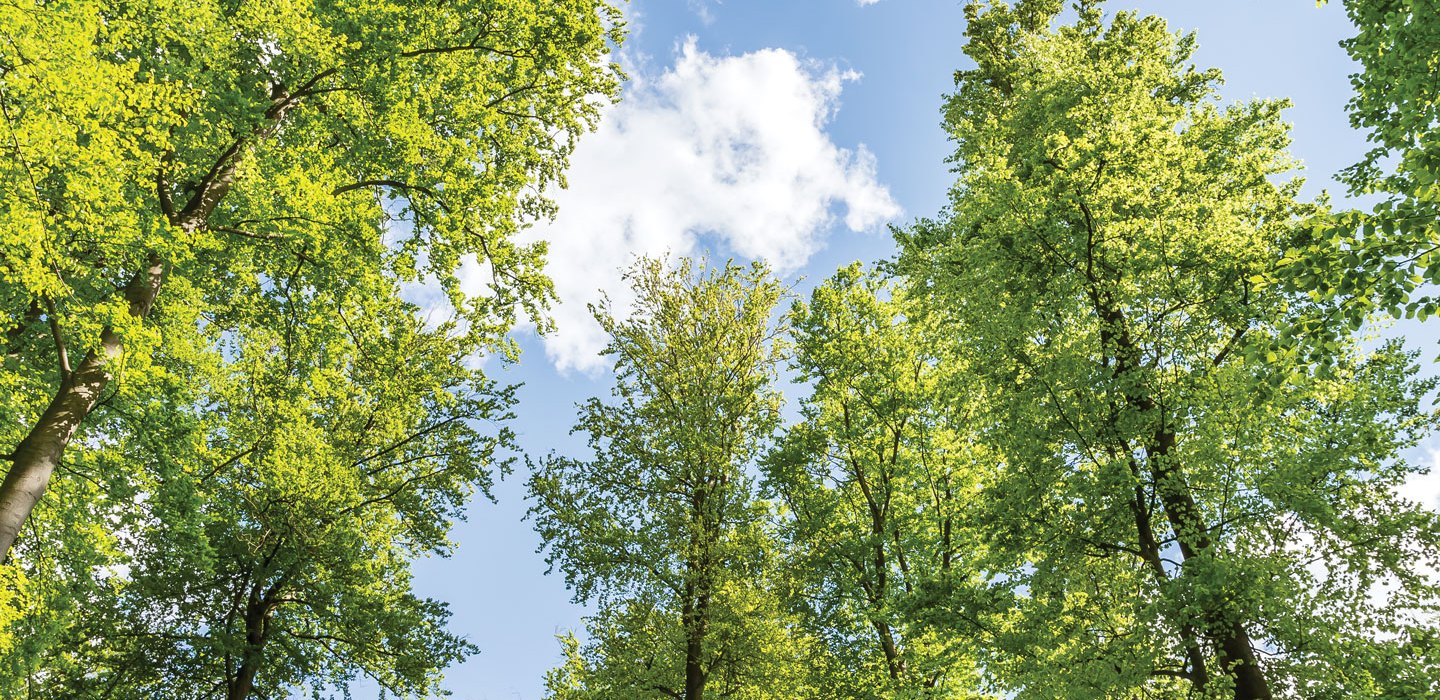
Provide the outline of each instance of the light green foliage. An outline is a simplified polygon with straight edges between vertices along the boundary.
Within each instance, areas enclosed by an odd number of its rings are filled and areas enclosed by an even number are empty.
[[[1296,202],[1280,101],[1254,101],[1221,108],[1213,97],[1219,74],[1190,66],[1194,37],[1174,35],[1159,19],[1120,12],[1107,22],[1095,2],[1080,2],[1077,23],[1051,30],[1059,2],[969,5],[968,50],[978,67],[960,73],[945,112],[959,174],[947,215],[901,232],[899,267],[976,370],[985,398],[983,439],[1000,453],[1002,469],[974,503],[974,521],[984,525],[995,587],[983,596],[960,591],[950,603],[956,631],[990,636],[985,671],[1019,697],[1383,697],[1383,680],[1424,670],[1376,637],[1432,626],[1436,589],[1419,572],[1437,560],[1436,516],[1395,496],[1394,490],[1415,468],[1395,458],[1434,423],[1418,404],[1432,384],[1414,382],[1410,357],[1392,344],[1364,354],[1344,334],[1313,348],[1303,333],[1276,352],[1275,328],[1295,326],[1312,307],[1264,281],[1317,208]],[[1296,357],[1329,355],[1334,371],[1313,377]]]
[[[670,270],[659,260],[639,261],[627,274],[637,300],[625,317],[605,303],[594,314],[611,338],[605,352],[616,360],[613,400],[590,399],[582,406],[576,430],[587,433],[594,458],[583,460],[551,455],[539,465],[530,483],[535,504],[530,512],[548,550],[547,561],[560,568],[579,600],[597,602],[601,610],[589,622],[591,640],[550,683],[554,697],[646,698],[667,696],[698,700],[707,692],[716,697],[755,698],[804,697],[804,665],[789,662],[804,655],[803,644],[776,603],[773,542],[765,504],[756,500],[747,467],[753,464],[779,422],[780,395],[772,388],[783,343],[770,317],[783,291],[764,266],[711,268],[686,259]]]
[[[557,180],[573,140],[597,118],[597,98],[616,93],[617,74],[605,60],[608,42],[618,39],[616,10],[584,0],[547,3],[486,1],[414,6],[404,3],[311,4],[177,2],[8,4],[0,8],[0,71],[5,111],[4,158],[0,160],[0,301],[6,312],[5,432],[0,444],[15,445],[56,385],[57,353],[45,320],[58,320],[72,365],[96,346],[102,327],[118,326],[129,349],[123,361],[128,392],[148,387],[149,358],[162,343],[167,351],[193,341],[196,311],[221,303],[265,280],[292,278],[299,289],[344,287],[350,275],[386,275],[407,281],[432,274],[475,332],[491,337],[509,327],[519,306],[535,311],[549,296],[538,247],[518,249],[507,238],[517,227],[551,211],[538,189]],[[167,270],[153,325],[127,315],[122,287],[157,254]],[[459,292],[456,268],[468,256],[479,256],[495,273],[487,294],[466,297]]]
[[[158,430],[160,439],[181,449],[125,443],[125,460],[147,466],[146,497],[120,531],[134,555],[122,560],[129,569],[114,599],[100,598],[52,654],[32,661],[48,672],[31,685],[32,696],[146,698],[237,697],[243,685],[256,697],[277,697],[297,688],[336,691],[358,677],[369,678],[400,698],[438,693],[439,671],[475,649],[444,630],[445,606],[411,595],[408,563],[417,555],[447,553],[446,531],[475,489],[487,489],[497,449],[510,443],[510,432],[489,425],[509,417],[510,395],[467,366],[478,351],[451,323],[424,329],[409,304],[394,303],[383,288],[342,298],[279,299],[280,304],[217,318],[210,330],[232,360],[203,392],[196,408],[170,407],[192,418],[181,426]]]
[[[433,689],[437,669],[467,650],[438,627],[444,611],[407,593],[406,557],[445,548],[444,531],[473,487],[483,487],[499,433],[471,420],[500,420],[508,410],[509,395],[466,368],[478,353],[513,355],[505,335],[523,313],[540,322],[551,294],[540,245],[518,246],[512,234],[554,210],[541,193],[559,183],[569,153],[620,85],[608,54],[622,32],[619,10],[599,0],[321,3],[176,1],[24,0],[0,4],[0,449],[9,462],[0,498],[0,518],[19,541],[3,540],[3,681],[64,695],[60,682],[116,682],[111,692],[156,693],[173,680],[179,698],[206,682],[223,685],[222,658],[239,654],[230,598],[257,581],[284,578],[313,602],[275,607],[276,634],[344,629],[344,635],[268,645],[259,683],[269,689],[366,672],[410,693]],[[369,475],[359,458],[428,424],[448,426],[406,445],[435,454]],[[443,288],[451,319],[426,330],[399,290],[418,281]],[[458,271],[470,259],[480,262],[479,294],[463,292]],[[82,647],[142,630],[147,639],[98,649]],[[402,662],[385,656],[403,642]],[[373,409],[377,424],[356,420]]]
[[[708,646],[715,651],[708,655],[704,696],[740,700],[786,700],[792,698],[844,698],[858,680],[834,664],[817,639],[800,632],[798,619],[781,605],[782,595],[764,584],[786,573],[772,568],[750,581],[731,580],[721,587],[712,604]],[[683,698],[685,683],[684,652],[686,645],[685,631],[674,606],[632,598],[603,606],[587,620],[586,633],[591,641],[582,645],[571,635],[561,636],[565,662],[546,675],[547,697],[557,700],[614,700]]]
[[[1358,33],[1341,44],[1362,69],[1351,77],[1356,92],[1349,105],[1351,125],[1367,131],[1373,148],[1340,176],[1354,194],[1380,197],[1371,211],[1346,211],[1313,223],[1314,237],[1295,247],[1280,278],[1293,289],[1336,303],[1335,316],[1358,328],[1374,310],[1426,318],[1440,310],[1440,303],[1426,286],[1440,280],[1440,154],[1440,40],[1440,4],[1432,0],[1348,0],[1343,4]],[[1315,326],[1310,332],[1324,332],[1330,329]]]
[[[808,303],[796,303],[790,314],[796,342],[795,367],[813,391],[801,404],[802,421],[789,429],[780,447],[765,460],[766,485],[787,507],[786,529],[790,568],[802,583],[800,599],[810,624],[849,673],[842,693],[849,697],[970,697],[977,685],[971,635],[928,628],[914,611],[932,588],[967,584],[980,544],[971,540],[966,514],[990,459],[965,433],[968,406],[961,402],[946,403],[947,397],[970,398],[956,386],[964,370],[955,357],[940,355],[947,346],[912,312],[918,309],[909,299],[895,298],[889,284],[855,264],[842,269],[813,292]]]

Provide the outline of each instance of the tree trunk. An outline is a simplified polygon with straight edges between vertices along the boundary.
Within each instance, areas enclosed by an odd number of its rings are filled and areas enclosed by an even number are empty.
[[[1210,548],[1209,530],[1189,490],[1188,484],[1178,465],[1169,462],[1176,436],[1166,428],[1157,432],[1154,444],[1149,448],[1152,473],[1163,508],[1172,526],[1183,560],[1187,562]],[[1221,669],[1235,678],[1235,700],[1271,700],[1272,696],[1247,631],[1240,621],[1225,622],[1221,611],[1207,610],[1205,615],[1211,624],[1206,631],[1219,652]]]
[[[99,347],[90,351],[69,376],[62,379],[61,385],[40,418],[11,454],[12,463],[0,487],[0,563],[4,563],[21,528],[40,499],[69,442],[81,423],[93,409],[110,379],[109,365],[122,351],[122,339],[112,327],[102,330]],[[157,254],[150,254],[144,269],[135,274],[125,288],[129,313],[138,319],[147,316],[159,291],[163,278],[165,263]]]
[[[1140,469],[1132,457],[1130,467],[1137,484],[1130,504],[1135,520],[1138,537],[1140,555],[1150,569],[1158,586],[1163,587],[1171,583],[1171,576],[1166,572],[1160,553],[1160,546],[1154,531],[1150,512],[1146,507],[1143,487],[1140,483]],[[1180,620],[1179,625],[1187,662],[1190,668],[1189,677],[1197,692],[1203,692],[1209,682],[1208,667],[1196,628],[1187,620]],[[1120,457],[1112,450],[1110,456],[1116,460]]]
[[[685,700],[702,700],[708,675],[704,666],[705,640],[708,628],[711,585],[711,548],[718,537],[718,525],[711,520],[708,505],[708,487],[701,485],[691,495],[692,531],[689,544],[690,550],[687,556],[685,589],[682,604],[682,624],[685,635]]]
[[[248,648],[239,669],[228,689],[227,700],[247,700],[253,689],[255,679],[260,666],[260,655],[258,650],[252,655]]]
[[[703,664],[708,618],[709,597],[707,581],[692,581],[686,583],[686,597],[682,604],[682,623],[686,637],[685,656],[685,681],[684,700],[703,700],[704,691],[708,675]]]
[[[880,620],[874,620],[873,625],[879,638],[880,644],[885,657],[890,678],[894,680],[899,680],[903,674],[904,668],[893,633],[887,622]]]
[[[1176,434],[1168,423],[1162,406],[1137,383],[1124,391],[1127,406],[1143,414],[1155,414],[1157,426],[1144,446],[1151,478],[1185,563],[1210,549],[1209,528],[1192,494],[1182,468],[1175,460]],[[1203,632],[1218,650],[1221,670],[1235,678],[1235,700],[1271,700],[1272,696],[1247,632],[1240,621],[1226,621],[1222,610],[1205,610],[1202,614],[1209,624]],[[1119,377],[1133,374],[1141,368],[1141,351],[1131,336],[1124,312],[1114,305],[1108,294],[1092,286],[1090,297],[1100,320],[1102,349],[1108,346],[1115,348],[1115,374]]]
[[[1245,628],[1236,621],[1229,628],[1226,635],[1221,639],[1221,666],[1234,675],[1236,682],[1236,700],[1271,700],[1272,696],[1268,683],[1255,655],[1251,641]]]
[[[257,590],[252,590],[247,606],[244,619],[246,627],[246,643],[239,668],[230,680],[227,691],[227,700],[247,700],[254,687],[254,682],[263,661],[263,649],[268,638],[269,627],[270,607],[261,597]]]
[[[685,700],[703,700],[704,689],[706,681],[706,675],[702,666],[703,646],[703,633],[689,633],[687,637],[685,668]]]

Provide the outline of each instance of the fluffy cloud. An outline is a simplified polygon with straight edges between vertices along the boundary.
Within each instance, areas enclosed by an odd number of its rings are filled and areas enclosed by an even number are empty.
[[[624,101],[606,114],[597,132],[584,137],[573,155],[568,189],[553,193],[561,211],[553,223],[535,228],[529,235],[550,241],[550,273],[561,301],[554,311],[557,330],[545,340],[547,353],[560,370],[597,369],[605,339],[586,308],[606,291],[620,309],[630,300],[618,273],[637,256],[678,256],[706,246],[737,257],[766,260],[782,272],[797,270],[821,244],[823,236],[838,223],[856,232],[875,228],[900,213],[888,190],[876,181],[874,156],[862,145],[852,151],[835,145],[824,129],[835,113],[843,86],[859,75],[803,60],[788,51],[772,49],[736,56],[715,57],[698,50],[692,38],[679,49],[674,67],[652,81],[637,80],[626,93]]]
[[[1426,448],[1426,461],[1429,465],[1429,471],[1424,474],[1412,474],[1398,490],[1399,495],[1409,500],[1434,510],[1440,510],[1440,445],[1431,445]]]

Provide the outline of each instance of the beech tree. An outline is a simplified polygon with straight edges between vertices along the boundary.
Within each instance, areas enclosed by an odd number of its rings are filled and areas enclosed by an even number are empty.
[[[779,422],[780,396],[773,388],[783,342],[770,317],[784,290],[764,266],[708,268],[687,258],[668,270],[661,260],[643,259],[626,274],[638,298],[627,314],[604,303],[593,312],[611,339],[604,353],[615,359],[613,401],[592,398],[582,406],[576,430],[587,433],[593,457],[581,460],[552,454],[538,465],[530,483],[534,505],[530,511],[552,566],[558,565],[579,601],[596,601],[601,611],[590,619],[591,645],[572,649],[571,663],[551,679],[554,697],[641,698],[802,697],[806,694],[793,677],[804,665],[781,663],[798,649],[767,581],[773,555],[767,508],[755,498],[747,468],[753,465]]]
[[[957,627],[993,636],[984,668],[1016,697],[1383,697],[1387,678],[1432,674],[1378,636],[1424,634],[1438,593],[1424,569],[1437,559],[1436,515],[1396,496],[1395,488],[1417,469],[1396,457],[1435,422],[1419,403],[1434,383],[1414,381],[1412,358],[1394,342],[1364,351],[1348,333],[1325,338],[1294,333],[1325,310],[1267,280],[1323,208],[1298,202],[1280,101],[1258,100],[1221,107],[1214,96],[1219,73],[1190,65],[1195,38],[1170,32],[1159,18],[1119,11],[1108,22],[1097,2],[1079,2],[1076,24],[1055,28],[1060,1],[967,5],[967,51],[977,67],[960,72],[944,113],[959,176],[945,216],[901,232],[899,266],[975,362],[988,405],[986,439],[999,449],[1002,466],[976,502],[994,555],[990,599],[952,601]],[[1329,357],[1329,372],[1314,372],[1306,357]]]
[[[417,555],[447,553],[446,533],[475,490],[485,490],[511,433],[492,424],[508,418],[512,396],[469,366],[479,351],[452,322],[426,329],[410,304],[396,303],[384,287],[304,299],[277,293],[270,304],[251,303],[212,318],[216,339],[232,361],[207,383],[196,403],[171,409],[192,419],[158,431],[177,448],[158,450],[145,443],[119,446],[124,458],[146,466],[145,500],[120,521],[127,572],[111,579],[118,592],[97,598],[56,643],[27,661],[31,672],[12,682],[33,697],[190,698],[284,697],[299,689],[336,692],[362,676],[399,698],[439,695],[440,671],[476,649],[445,630],[446,606],[411,594],[409,564]]]
[[[976,636],[928,626],[918,611],[935,587],[962,584],[975,575],[974,556],[980,548],[966,516],[988,465],[984,447],[966,432],[966,405],[945,405],[949,397],[971,398],[952,386],[965,372],[916,313],[921,307],[897,293],[885,280],[855,264],[841,269],[789,312],[796,345],[793,364],[812,391],[800,404],[802,420],[788,429],[780,446],[765,459],[766,488],[786,505],[785,538],[788,566],[801,581],[798,599],[815,634],[825,640],[850,677],[835,692],[846,697],[971,697],[980,687],[973,646]]]
[[[202,311],[224,304],[250,281],[289,280],[297,294],[320,294],[361,275],[408,281],[432,278],[445,292],[468,332],[495,339],[524,311],[537,316],[551,294],[542,270],[543,246],[517,247],[510,234],[551,210],[541,191],[557,182],[574,141],[595,123],[600,103],[616,94],[618,74],[606,57],[621,33],[618,10],[599,0],[477,0],[431,4],[214,3],[166,0],[141,4],[86,0],[60,3],[28,1],[0,6],[0,100],[5,126],[0,153],[0,311],[6,360],[0,376],[0,449],[9,463],[0,492],[0,559],[4,558],[72,445],[95,442],[93,412],[135,401],[170,379],[152,357],[205,352]],[[489,268],[485,294],[465,293],[456,269],[473,257]]]

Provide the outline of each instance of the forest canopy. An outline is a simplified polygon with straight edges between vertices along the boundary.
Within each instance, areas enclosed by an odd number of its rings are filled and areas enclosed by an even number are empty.
[[[22,698],[257,698],[448,695],[443,674],[496,641],[452,630],[449,605],[416,592],[414,563],[453,552],[452,530],[507,475],[520,475],[538,555],[586,611],[582,629],[562,633],[544,692],[553,699],[1420,698],[1440,696],[1440,513],[1401,494],[1428,467],[1412,458],[1436,428],[1434,366],[1412,347],[1374,329],[1396,318],[1433,316],[1440,244],[1440,9],[1429,0],[1347,0],[1354,93],[1346,114],[1372,147],[1339,177],[1353,199],[1304,196],[1283,99],[1223,100],[1221,71],[1197,64],[1197,35],[1097,0],[964,2],[963,62],[939,105],[951,172],[944,207],[892,228],[893,254],[792,283],[786,267],[703,255],[638,256],[590,313],[605,338],[603,392],[569,408],[530,400],[504,377],[525,332],[548,332],[555,297],[544,239],[527,230],[552,218],[568,165],[623,92],[620,49],[632,12],[603,0],[398,2],[18,0],[0,4],[0,490],[0,696]],[[583,447],[551,450],[515,432],[519,411],[570,424]]]

